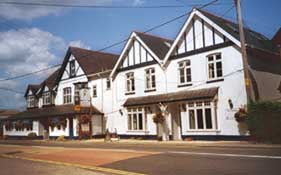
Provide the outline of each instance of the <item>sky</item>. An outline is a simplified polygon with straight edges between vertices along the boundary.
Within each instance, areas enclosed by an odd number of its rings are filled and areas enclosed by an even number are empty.
[[[28,84],[39,84],[51,73],[56,69],[53,69],[22,78],[6,81],[1,81],[3,79],[28,73],[48,67],[52,65],[62,63],[66,51],[69,46],[75,46],[93,50],[98,50],[125,39],[129,36],[132,31],[143,31],[181,15],[186,13],[191,10],[193,6],[199,6],[212,0],[82,0],[18,0],[4,0],[14,2],[36,2],[74,5],[95,6],[111,7],[122,6],[139,7],[148,6],[174,6],[171,8],[80,8],[22,5],[1,4],[0,0],[0,109],[24,109],[25,105],[24,93]],[[243,20],[245,26],[263,34],[270,39],[281,26],[281,1],[277,0],[241,0]],[[222,16],[230,20],[236,20],[235,8],[233,8],[233,0],[218,0],[217,4],[211,5],[204,9],[217,15]],[[176,36],[187,17],[187,16],[168,24],[150,32],[152,34],[171,39],[175,39]],[[125,43],[108,49],[105,52],[120,53]],[[2,87],[12,91],[1,90]]]

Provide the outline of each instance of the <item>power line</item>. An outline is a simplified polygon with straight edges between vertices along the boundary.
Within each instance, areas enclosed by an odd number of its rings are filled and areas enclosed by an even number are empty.
[[[2,90],[11,92],[19,94],[24,94],[24,92],[19,91],[7,88],[1,87],[0,86],[0,90]]]
[[[76,8],[93,8],[112,9],[132,9],[130,8],[137,9],[148,9],[165,8],[181,8],[185,6],[173,5],[165,5],[147,6],[118,6],[100,5],[84,5],[65,3],[51,3],[33,2],[25,2],[7,1],[3,1],[5,2],[0,2],[0,4],[6,5],[10,5],[29,6],[40,6],[57,7]],[[190,6],[195,5],[201,5],[199,4],[190,4]]]
[[[39,73],[44,71],[49,70],[56,67],[61,66],[61,64],[56,64],[58,65],[52,65],[51,67],[47,67],[43,69],[42,69],[32,72],[25,74],[12,77],[4,78],[6,79],[1,79],[0,82],[2,81],[6,81],[20,78],[25,77],[30,75]]]
[[[190,10],[189,12],[174,18],[170,20],[155,26],[141,33],[143,33],[144,34],[149,32],[166,25],[177,20],[182,18],[190,14],[191,12]],[[129,40],[129,37],[118,42],[112,44],[96,51],[97,52],[103,51],[116,46],[121,44]],[[31,73],[23,74],[24,75],[19,75],[15,77],[11,77],[7,78],[5,78],[9,80],[12,79],[16,79],[22,77],[28,76],[36,73],[32,72]],[[219,0],[214,0],[201,6],[197,9],[202,9],[213,4],[214,3],[218,1]],[[35,72],[40,72],[45,71],[51,69],[55,66],[59,66],[62,64],[56,64],[58,65],[53,65],[42,70],[39,70]],[[86,55],[82,55],[81,57],[86,57],[90,54],[84,54]],[[5,79],[2,80],[0,80],[1,81],[5,81]]]

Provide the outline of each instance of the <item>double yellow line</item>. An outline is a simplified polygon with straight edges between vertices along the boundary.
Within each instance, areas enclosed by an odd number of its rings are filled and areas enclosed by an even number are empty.
[[[137,173],[126,171],[114,169],[107,168],[94,166],[88,166],[79,164],[75,164],[69,163],[60,162],[45,160],[30,158],[18,156],[11,155],[1,154],[0,157],[6,158],[15,159],[27,160],[37,162],[46,163],[58,165],[74,167],[95,171],[97,171],[101,172],[114,174],[119,175],[144,175],[146,174]]]

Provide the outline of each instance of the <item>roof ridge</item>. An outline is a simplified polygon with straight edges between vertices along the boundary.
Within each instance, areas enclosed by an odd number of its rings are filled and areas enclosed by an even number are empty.
[[[133,31],[137,34],[141,34],[153,37],[158,38],[160,39],[169,41],[173,42],[173,40],[171,39],[166,38],[156,35],[146,33],[137,31]]]
[[[106,52],[105,52],[93,50],[83,48],[70,46],[69,48],[72,49],[78,49],[90,52],[103,54],[107,55],[118,56],[120,55],[112,53]]]

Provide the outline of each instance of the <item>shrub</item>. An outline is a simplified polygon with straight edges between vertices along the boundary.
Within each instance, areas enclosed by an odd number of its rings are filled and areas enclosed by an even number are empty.
[[[31,132],[26,136],[30,139],[35,139],[37,135],[35,132]]]
[[[62,135],[56,138],[58,139],[55,140],[60,141],[65,141],[65,139],[64,135]]]
[[[246,120],[245,120],[251,135],[253,139],[259,142],[281,143],[281,102],[258,102],[254,103],[250,103],[248,106],[248,112],[246,116]]]

